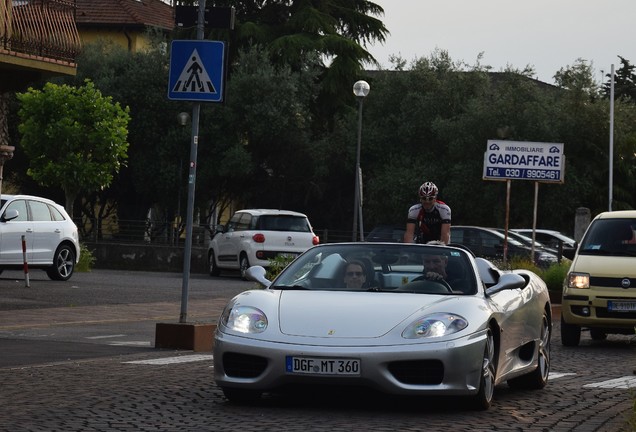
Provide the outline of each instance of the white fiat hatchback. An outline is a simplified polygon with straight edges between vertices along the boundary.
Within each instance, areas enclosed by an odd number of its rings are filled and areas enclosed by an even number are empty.
[[[24,269],[26,259],[27,268],[37,268],[44,269],[52,280],[68,280],[72,275],[80,256],[80,248],[77,227],[63,207],[51,200],[39,197],[24,195],[6,195],[2,194],[0,202],[0,273],[5,269]]]
[[[270,260],[280,256],[295,257],[315,245],[319,244],[319,237],[315,235],[306,214],[284,210],[260,209],[246,209],[237,211],[231,218],[227,224],[217,226],[208,249],[208,256],[209,274],[217,277],[222,269],[240,270],[241,277],[245,277],[245,272],[250,266],[255,265],[266,267],[270,266]]]

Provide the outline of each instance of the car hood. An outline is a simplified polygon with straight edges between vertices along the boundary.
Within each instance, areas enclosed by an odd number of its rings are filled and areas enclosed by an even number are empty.
[[[280,296],[279,312],[278,313],[281,333],[291,336],[341,338],[376,338],[384,336],[406,319],[406,324],[430,311],[438,311],[438,305],[457,301],[457,297],[403,293],[318,291],[314,292],[302,291],[283,291]],[[409,319],[413,314],[417,316]]]
[[[609,256],[591,255],[583,255],[579,254],[576,258],[576,260],[572,265],[570,271],[580,271],[588,273],[592,276],[599,277],[625,277],[636,278],[636,257]]]

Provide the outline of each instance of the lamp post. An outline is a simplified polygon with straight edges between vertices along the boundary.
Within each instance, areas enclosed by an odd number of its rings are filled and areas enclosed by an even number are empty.
[[[357,141],[356,162],[354,200],[354,207],[353,228],[352,241],[356,241],[358,222],[359,218],[360,234],[360,241],[364,241],[363,217],[362,212],[362,177],[360,165],[361,142],[362,124],[362,113],[363,101],[370,91],[370,86],[366,81],[360,80],[353,85],[353,92],[358,100],[359,107],[358,112],[358,132]]]

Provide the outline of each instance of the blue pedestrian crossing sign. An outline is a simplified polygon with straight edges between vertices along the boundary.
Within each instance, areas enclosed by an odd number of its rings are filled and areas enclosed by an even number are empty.
[[[204,102],[222,102],[224,94],[224,83],[225,43],[217,41],[197,40],[173,40],[171,46],[170,66],[168,90],[168,99],[173,100],[184,100]]]

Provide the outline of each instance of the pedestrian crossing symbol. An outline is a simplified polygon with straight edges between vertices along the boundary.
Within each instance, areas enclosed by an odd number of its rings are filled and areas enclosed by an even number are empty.
[[[223,71],[224,61],[224,43],[213,41],[188,40],[186,41],[173,41],[170,62],[168,98],[172,100],[184,100],[218,102],[223,101],[223,87],[224,75]]]
[[[207,72],[201,64],[200,57],[196,49],[195,49],[192,54],[190,61],[185,66],[172,90],[174,92],[208,92],[216,94],[217,92]]]

